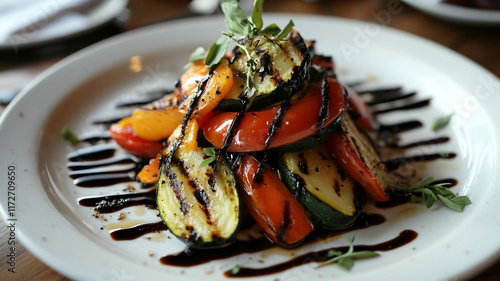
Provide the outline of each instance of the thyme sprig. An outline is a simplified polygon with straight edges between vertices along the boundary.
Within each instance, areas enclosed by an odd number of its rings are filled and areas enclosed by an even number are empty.
[[[410,196],[410,201],[417,202],[425,201],[427,208],[431,208],[435,202],[439,201],[452,210],[463,213],[464,207],[472,203],[468,196],[457,196],[445,186],[449,183],[442,183],[434,184],[434,180],[433,177],[426,177],[416,184],[412,185],[409,183],[390,184],[389,187],[393,195],[398,196]]]
[[[376,257],[380,255],[376,252],[370,251],[354,251],[354,241],[355,237],[353,236],[352,238],[344,237],[349,243],[349,247],[348,251],[344,253],[340,251],[331,249],[333,250],[328,251],[327,255],[331,258],[319,264],[317,267],[320,267],[334,263],[337,263],[341,267],[348,271],[352,268],[355,259],[362,259]]]

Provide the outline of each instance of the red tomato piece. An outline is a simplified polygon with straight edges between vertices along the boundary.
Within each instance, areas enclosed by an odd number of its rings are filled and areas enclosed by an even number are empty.
[[[130,153],[138,157],[143,158],[155,158],[159,152],[162,148],[162,144],[160,142],[150,141],[137,137],[134,133],[132,125],[128,125],[123,127],[118,124],[112,124],[109,130],[111,136],[115,141],[119,145]]]
[[[278,147],[296,142],[311,136],[317,133],[317,128],[318,118],[321,107],[322,101],[320,85],[314,85],[310,84],[307,89],[308,93],[305,96],[291,104],[283,117],[281,125],[268,148],[273,148]],[[279,108],[279,105],[267,110],[250,112],[245,113],[238,127],[235,131],[230,145],[227,151],[238,152],[260,151],[265,149],[265,143],[268,137],[269,129]],[[234,112],[222,112],[217,114],[204,126],[203,131],[206,138],[209,141],[216,147],[221,148],[228,133],[232,123],[238,113]],[[328,84],[330,91],[330,97],[328,115],[322,127],[325,128],[340,117],[347,108],[346,101],[342,85],[335,79],[329,76],[325,78]]]
[[[277,173],[268,166],[266,168],[262,175],[262,179],[258,182],[254,181],[255,176],[259,168],[259,162],[253,157],[249,155],[245,155],[242,159],[241,164],[237,172],[237,178],[243,190],[242,197],[251,215],[271,240],[285,246],[293,246],[302,241],[307,235],[313,231],[314,227],[305,209],[280,179]]]

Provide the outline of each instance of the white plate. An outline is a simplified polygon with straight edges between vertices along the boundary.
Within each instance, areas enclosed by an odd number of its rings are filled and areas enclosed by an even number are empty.
[[[496,10],[476,9],[450,4],[444,3],[440,0],[401,0],[404,2],[424,12],[436,17],[449,21],[457,23],[475,25],[492,26],[500,24],[500,11]]]
[[[210,46],[224,28],[221,16],[173,22],[127,33],[90,47],[64,60],[38,78],[21,93],[2,116],[0,128],[0,182],[6,186],[9,166],[16,167],[15,207],[16,235],[33,254],[64,275],[80,280],[157,280],[161,279],[192,280],[199,278],[206,280],[222,280],[224,271],[238,264],[259,267],[261,259],[267,265],[286,260],[290,253],[275,250],[253,255],[244,255],[189,268],[164,266],[157,261],[161,256],[182,250],[184,246],[178,240],[152,233],[153,239],[140,238],[132,241],[113,241],[107,231],[100,228],[118,217],[115,213],[105,222],[92,217],[92,208],[77,206],[76,199],[82,196],[114,193],[124,189],[124,185],[93,189],[75,187],[67,174],[65,154],[73,150],[59,136],[61,129],[68,125],[74,132],[81,133],[92,130],[91,120],[116,114],[113,104],[125,97],[138,96],[147,91],[173,84],[181,73],[189,55],[197,46]],[[473,202],[462,214],[440,207],[429,210],[420,205],[409,204],[385,210],[373,209],[387,218],[387,223],[350,233],[356,237],[356,244],[377,244],[396,237],[402,230],[411,229],[419,234],[416,240],[395,250],[381,253],[380,257],[356,262],[352,271],[348,272],[333,266],[316,269],[310,264],[277,274],[263,277],[257,280],[401,280],[455,280],[469,278],[497,260],[500,248],[500,210],[498,128],[493,122],[499,118],[500,81],[490,73],[468,60],[438,45],[407,34],[368,23],[318,16],[293,15],[295,24],[305,39],[316,39],[318,52],[333,55],[341,72],[373,77],[383,82],[400,84],[409,89],[417,89],[421,96],[433,96],[431,107],[383,116],[389,122],[418,118],[427,124],[408,136],[436,136],[429,130],[430,123],[437,117],[455,110],[454,122],[441,133],[452,137],[450,142],[432,147],[421,147],[413,152],[451,151],[459,154],[455,159],[430,162],[422,172],[440,178],[455,178],[460,182],[452,191],[468,195]],[[130,219],[157,220],[154,212],[140,213],[128,208]],[[264,21],[285,25],[292,15],[270,15]],[[7,219],[8,201],[5,187],[1,195],[1,214]],[[141,55],[142,71],[134,72],[130,62],[136,60]],[[346,245],[344,239],[334,239],[328,245]],[[316,244],[300,251],[322,248],[326,244]],[[154,256],[147,255],[152,249]]]
[[[57,32],[46,33],[34,31],[24,36],[20,35],[12,42],[4,40],[0,40],[0,49],[16,48],[21,47],[34,46],[80,34],[87,31],[94,29],[110,21],[120,15],[126,7],[128,0],[105,0],[94,8],[81,15],[85,18],[85,24],[72,28],[64,28]],[[44,16],[44,13],[50,12],[51,6],[55,3],[48,3],[48,6],[41,5],[40,12],[33,16],[36,17]]]

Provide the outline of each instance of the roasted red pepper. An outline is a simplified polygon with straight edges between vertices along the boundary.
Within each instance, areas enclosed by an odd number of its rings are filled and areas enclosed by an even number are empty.
[[[300,99],[292,103],[283,117],[281,124],[268,148],[274,148],[293,143],[314,135],[318,132],[319,113],[322,106],[321,83],[317,84],[311,83],[307,89],[308,93]],[[227,150],[236,152],[260,151],[266,148],[265,143],[269,135],[269,129],[279,108],[279,105],[267,110],[250,112],[245,113],[238,127],[235,131],[232,137],[232,141]],[[221,112],[212,117],[208,124],[204,126],[203,131],[206,138],[209,141],[215,146],[221,148],[233,122],[238,113],[234,112]],[[329,88],[329,101],[328,112],[321,128],[325,128],[333,122],[337,120],[347,108],[344,91],[340,83],[332,77],[328,76],[324,78]]]
[[[374,171],[372,171],[366,166],[364,162],[358,155],[353,144],[343,130],[338,130],[332,134],[326,142],[328,148],[331,153],[335,155],[335,158],[339,166],[355,181],[361,186],[372,199],[381,202],[388,201],[389,199],[385,193],[384,182],[377,178]]]
[[[278,243],[283,246],[292,246],[302,241],[314,228],[308,215],[305,209],[280,179],[277,173],[268,166],[265,168],[258,181],[255,177],[259,169],[259,161],[249,155],[245,155],[242,159],[239,169],[237,171],[237,177],[242,189],[242,197],[251,215],[271,240]]]
[[[159,152],[162,148],[162,143],[154,141],[150,141],[137,137],[134,132],[132,125],[112,124],[109,130],[111,136],[116,142],[119,145],[130,153],[138,157],[143,158],[155,158]]]

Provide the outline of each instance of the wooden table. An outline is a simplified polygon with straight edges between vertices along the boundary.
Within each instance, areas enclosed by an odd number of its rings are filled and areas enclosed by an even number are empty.
[[[500,29],[479,27],[463,26],[446,22],[426,15],[400,2],[381,0],[334,0],[326,1],[280,0],[268,0],[265,4],[264,12],[285,12],[318,14],[349,18],[382,24],[397,29],[412,33],[435,42],[451,49],[474,61],[500,78]],[[15,274],[11,274],[7,271],[9,266],[5,261],[8,253],[8,246],[6,242],[9,234],[4,222],[0,223],[0,230],[1,251],[0,280],[68,280],[42,263],[28,251],[18,244],[17,251],[17,265]],[[130,23],[135,24],[141,24],[146,20],[160,16],[179,13],[188,6],[189,1],[142,0],[130,0],[128,7],[131,12]],[[480,274],[472,280],[479,281],[487,281],[500,280],[500,261]],[[373,16],[390,8],[394,4],[398,11],[383,19]],[[15,61],[0,67],[0,75],[10,66],[15,66]]]

